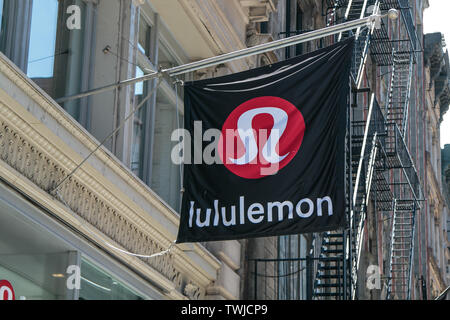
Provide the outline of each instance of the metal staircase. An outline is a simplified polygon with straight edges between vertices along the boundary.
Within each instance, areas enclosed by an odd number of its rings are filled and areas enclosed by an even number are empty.
[[[391,39],[383,20],[376,27],[358,29],[340,34],[335,41],[355,36],[356,40],[351,72],[353,88],[358,92],[368,92],[368,90],[360,90],[366,62],[369,52],[374,63],[379,66],[390,67],[391,73],[389,77],[385,104],[383,111],[373,93],[368,105],[364,106],[363,121],[351,121],[348,114],[346,153],[346,180],[347,224],[346,229],[315,234],[312,248],[314,265],[311,269],[312,298],[317,300],[328,299],[358,299],[358,284],[366,279],[358,279],[361,258],[363,257],[363,242],[369,202],[373,203],[373,210],[389,217],[392,222],[389,249],[386,253],[388,275],[384,275],[387,280],[387,299],[411,299],[411,274],[414,250],[415,217],[422,195],[419,178],[405,140],[407,128],[413,71],[415,59],[414,52],[418,42],[410,10],[407,5],[407,0],[326,0],[328,7],[326,12],[327,26],[360,18],[372,14],[372,10],[396,8],[401,11],[403,24],[399,26],[407,31],[408,39]]]
[[[403,300],[410,299],[411,295],[411,274],[414,248],[415,218],[416,206],[415,201],[407,200],[400,200],[394,199],[394,210],[392,227],[390,253],[390,263],[387,294],[387,299],[399,299]]]
[[[343,19],[345,21],[350,21],[360,19],[366,16],[366,11],[368,4],[373,4],[374,1],[364,0],[348,0],[347,4]],[[358,37],[360,29],[359,27],[353,34],[349,33],[350,32],[340,33],[337,40],[340,41],[354,34],[357,38]]]
[[[322,243],[313,294],[314,299],[331,299],[358,298],[357,286],[358,282],[358,273],[363,244],[363,233],[367,216],[367,206],[371,198],[376,202],[375,210],[386,212],[394,211],[391,249],[390,253],[392,257],[389,266],[392,270],[388,276],[389,298],[409,299],[410,295],[410,281],[412,257],[413,253],[414,219],[421,193],[420,184],[417,173],[407,147],[396,123],[388,123],[373,94],[366,121],[356,121],[352,123],[352,155],[351,170],[353,190],[352,199],[353,206],[350,214],[349,229],[345,231],[326,232],[322,234]]]
[[[385,129],[384,125],[385,121],[373,95],[367,122],[354,122],[351,136],[352,142],[351,175],[353,191],[351,200],[353,204],[352,209],[349,213],[349,230],[345,233],[341,231],[327,232],[323,233],[321,252],[314,288],[314,298],[319,299],[326,299],[332,297],[339,299],[346,297],[355,297],[356,292],[357,272],[361,255],[362,239],[366,216],[367,206],[374,181],[378,180],[376,172],[376,167],[378,155],[378,130],[383,136]],[[347,263],[347,270],[343,269]]]
[[[374,31],[374,25],[370,28],[360,28],[347,32],[340,33],[337,38],[337,42],[355,35],[355,46],[352,67],[352,75],[358,89],[360,87],[367,56],[370,46],[371,36]],[[346,3],[345,12],[343,16],[343,21],[350,21],[362,18],[372,14],[374,10],[378,10],[379,6],[379,0],[348,0]],[[345,3],[337,1],[336,5],[342,5]],[[332,12],[335,12],[336,8],[334,8]],[[371,10],[367,9],[371,8]]]
[[[353,123],[354,131],[352,137],[354,151],[360,150],[359,153],[354,154],[354,163],[352,167],[357,169],[355,178],[353,182],[354,188],[353,190],[352,209],[350,213],[350,233],[352,233],[352,238],[354,242],[351,247],[355,250],[349,255],[351,264],[351,295],[352,299],[356,299],[356,292],[358,277],[358,272],[362,249],[363,232],[367,214],[367,207],[372,190],[374,174],[377,178],[376,169],[377,157],[379,149],[378,142],[378,134],[384,135],[384,125],[385,121],[383,115],[378,112],[378,105],[373,94],[372,95],[366,122],[359,122]],[[364,134],[361,141],[361,126],[364,125]]]
[[[392,52],[392,59],[393,63],[392,68],[391,79],[388,92],[388,100],[386,104],[386,109],[387,121],[396,123],[401,131],[403,136],[405,135],[407,128],[407,123],[410,100],[411,84],[413,69],[413,56],[408,52]]]
[[[344,299],[344,288],[343,284],[346,279],[344,272],[345,272],[342,252],[343,254],[344,239],[343,234],[339,232],[326,232],[322,234],[322,243],[314,286],[313,297],[315,299],[335,299],[339,300]]]

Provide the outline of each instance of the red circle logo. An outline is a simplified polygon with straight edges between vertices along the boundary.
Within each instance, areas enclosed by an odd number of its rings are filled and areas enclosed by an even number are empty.
[[[0,280],[0,300],[15,300],[15,294],[12,286],[10,282],[6,280]]]
[[[225,167],[233,173],[243,178],[250,179],[257,179],[276,174],[289,163],[296,155],[303,141],[305,130],[305,122],[301,113],[293,104],[282,98],[269,96],[250,99],[239,106],[232,112],[223,125],[221,137],[219,143],[219,155]]]

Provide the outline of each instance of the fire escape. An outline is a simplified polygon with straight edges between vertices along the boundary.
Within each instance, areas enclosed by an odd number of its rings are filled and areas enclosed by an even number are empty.
[[[385,11],[391,8],[396,8],[402,13],[399,22],[404,30],[403,37],[396,38],[388,35],[388,29],[382,20],[381,25],[356,30],[338,35],[336,41],[352,36],[356,39],[352,69],[352,80],[354,96],[361,92],[370,92],[361,88],[368,54],[378,67],[389,68],[390,80],[385,105],[382,109],[373,93],[370,97],[365,119],[358,121],[352,119],[348,131],[346,155],[347,161],[347,177],[348,229],[339,231],[327,232],[317,235],[316,242],[321,243],[320,253],[314,266],[315,276],[313,291],[313,299],[358,299],[358,281],[366,281],[358,279],[358,274],[363,247],[364,231],[369,203],[373,203],[375,212],[381,212],[390,222],[390,246],[386,279],[386,299],[411,299],[411,274],[414,249],[415,219],[422,195],[419,179],[405,140],[407,130],[412,76],[418,42],[410,8],[407,0],[327,0],[328,8],[326,12],[328,25],[361,18],[371,14],[375,10]]]
[[[351,72],[352,88],[348,103],[346,147],[346,177],[347,227],[341,230],[313,234],[307,257],[287,259],[255,259],[252,263],[254,282],[254,298],[269,297],[263,292],[272,291],[280,299],[333,299],[337,300],[356,299],[361,296],[360,289],[366,285],[366,270],[361,270],[368,212],[383,216],[383,239],[391,239],[384,253],[382,278],[384,282],[381,299],[410,299],[414,251],[415,221],[423,196],[418,175],[407,145],[410,101],[413,71],[416,60],[416,52],[420,50],[411,11],[408,0],[322,0],[324,7],[328,7],[323,13],[329,26],[369,16],[375,12],[385,13],[392,8],[398,9],[400,16],[396,23],[400,32],[389,32],[389,20],[383,19],[374,25],[356,29],[336,35],[330,42],[338,41],[354,36],[355,44]],[[371,88],[363,88],[371,84],[365,71],[369,57],[381,75],[385,77],[387,85],[385,100],[380,102]],[[281,292],[280,287],[291,288],[289,296]],[[358,98],[363,96],[368,100],[358,104]],[[281,273],[280,264],[284,267]]]

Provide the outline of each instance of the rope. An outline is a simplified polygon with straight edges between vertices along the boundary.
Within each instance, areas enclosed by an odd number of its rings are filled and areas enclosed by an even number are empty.
[[[122,128],[125,123],[153,96],[159,87],[160,86],[162,79],[160,75],[157,85],[152,90],[126,117],[119,126],[110,133],[86,158],[68,175],[55,186],[49,193],[55,192],[59,199],[63,202],[65,206],[71,209],[70,207],[58,191],[58,188],[78,170],[100,147]],[[71,215],[92,235],[100,242],[104,243],[107,246],[112,249],[127,255],[143,258],[153,258],[162,256],[170,253],[174,246],[176,245],[176,241],[172,242],[169,247],[165,250],[151,255],[147,255],[135,253],[130,252],[119,248],[99,238],[96,233],[90,230],[90,227],[75,214]],[[177,109],[177,119],[178,117],[178,106]],[[178,105],[178,97],[177,99],[177,107]]]
[[[159,79],[157,85],[152,90],[126,117],[117,128],[114,129],[95,149],[89,153],[89,155],[85,157],[83,161],[78,165],[64,178],[52,189],[48,192],[51,194],[54,192],[66,181],[98,150],[123,127],[126,122],[150,99],[157,90],[162,80],[162,74],[159,74]]]
[[[98,242],[104,243],[104,244],[112,249],[127,255],[143,258],[152,258],[159,257],[164,255],[169,254],[176,244],[176,240],[170,244],[168,248],[165,250],[154,254],[148,255],[133,253],[119,248],[102,239],[100,239],[96,233],[91,230],[91,226],[90,226],[84,221],[83,221],[71,210],[72,214],[72,215],[92,236],[97,239]],[[56,193],[59,198],[64,204],[64,205],[70,209],[70,207],[58,191],[56,189]]]

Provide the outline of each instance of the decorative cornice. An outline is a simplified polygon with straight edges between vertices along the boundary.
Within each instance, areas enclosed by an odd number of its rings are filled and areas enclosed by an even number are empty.
[[[264,22],[268,21],[271,13],[276,11],[277,4],[277,0],[239,0],[242,7],[246,9],[248,13],[250,23],[251,22]]]

